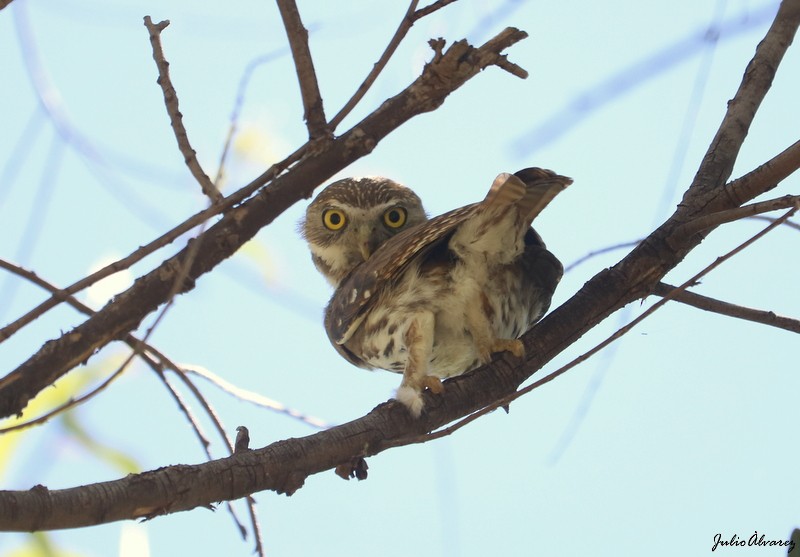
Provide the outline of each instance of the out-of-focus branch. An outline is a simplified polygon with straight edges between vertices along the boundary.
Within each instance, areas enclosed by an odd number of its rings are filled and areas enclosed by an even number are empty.
[[[219,202],[223,197],[208,175],[204,172],[197,159],[196,152],[191,146],[186,130],[183,124],[177,94],[169,74],[169,63],[166,59],[162,48],[160,36],[162,31],[169,25],[169,21],[162,21],[154,24],[150,16],[144,16],[144,22],[149,32],[153,55],[160,76],[157,81],[163,92],[165,104],[178,146],[188,168],[201,187],[203,193],[214,203]]]
[[[778,315],[771,311],[760,310],[737,305],[705,296],[686,290],[681,290],[672,295],[672,300],[704,310],[735,318],[742,319],[780,328],[796,333],[800,333],[800,320]],[[660,296],[665,296],[676,290],[674,286],[662,282],[658,282],[653,293]]]
[[[304,117],[308,130],[310,140],[319,139],[329,135],[329,130],[325,115],[321,96],[308,42],[308,31],[303,25],[295,0],[276,0],[282,18],[289,42],[298,78],[304,109]]]

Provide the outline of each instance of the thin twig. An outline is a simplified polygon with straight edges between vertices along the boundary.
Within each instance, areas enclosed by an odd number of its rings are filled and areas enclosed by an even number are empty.
[[[662,298],[629,323],[589,350],[552,373],[525,387],[516,391],[477,411],[449,426],[431,433],[390,441],[389,446],[402,446],[421,443],[447,436],[482,416],[502,407],[507,407],[511,402],[549,382],[585,361],[627,333],[650,315],[690,287],[696,284],[698,280],[726,261],[740,252],[784,222],[797,211],[796,207],[789,210],[781,217],[732,250],[717,259],[691,278],[673,290],[664,293]]]
[[[327,429],[333,426],[318,418],[307,415],[297,410],[288,407],[279,402],[252,391],[241,388],[220,377],[207,369],[195,366],[181,368],[182,372],[195,374],[205,379],[223,391],[233,396],[242,401],[251,403],[256,405],[291,417],[318,429]]]
[[[780,328],[796,333],[800,333],[800,320],[778,315],[771,311],[758,310],[726,302],[705,296],[687,290],[678,292],[672,296],[672,300],[703,310],[727,316],[750,321]],[[660,281],[654,288],[653,293],[660,296],[664,296],[677,289],[673,286]]]
[[[772,217],[761,215],[757,215],[755,216],[748,217],[748,220],[762,220],[768,222],[773,222],[778,219]],[[800,231],[800,224],[794,222],[789,220],[788,220],[783,223],[783,225],[798,231]]]
[[[309,134],[309,140],[319,139],[329,135],[329,130],[324,111],[323,104],[311,55],[308,42],[308,31],[303,25],[295,0],[276,0],[288,38],[298,78],[304,109],[304,116]]]
[[[419,0],[412,0],[398,27],[386,48],[367,76],[350,99],[345,104],[341,110],[334,117],[330,123],[331,130],[335,130],[344,119],[355,107],[365,95],[382,71],[397,48],[416,20],[414,17]]]
[[[591,251],[564,267],[564,272],[566,273],[588,260],[596,256],[604,254],[609,252],[636,246],[643,240],[638,238],[638,240],[617,244]]]
[[[800,196],[787,195],[782,197],[770,200],[749,204],[733,209],[715,212],[698,218],[687,223],[676,230],[674,234],[684,237],[689,237],[710,228],[759,214],[792,207],[800,203]]]
[[[429,5],[414,11],[413,16],[413,20],[416,21],[458,0],[437,0]],[[418,2],[414,2],[415,6]]]
[[[381,56],[352,96],[330,122],[330,126],[333,131],[355,107],[365,95],[383,70],[403,39],[416,21],[458,0],[439,0],[423,8],[417,9],[419,0],[412,0],[398,27]],[[496,65],[512,64],[506,61],[501,62]]]
[[[160,38],[161,33],[169,24],[168,20],[154,24],[150,16],[144,16],[144,22],[149,32],[153,56],[159,72],[159,77],[157,81],[163,92],[165,104],[178,146],[190,171],[199,184],[204,194],[209,197],[212,203],[217,203],[223,199],[222,195],[214,184],[203,170],[197,158],[195,150],[191,147],[186,130],[183,124],[177,95],[169,74],[169,63],[164,56]]]

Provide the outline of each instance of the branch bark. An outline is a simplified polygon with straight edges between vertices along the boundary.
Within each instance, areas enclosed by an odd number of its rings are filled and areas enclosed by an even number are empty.
[[[800,320],[778,315],[771,311],[760,310],[726,302],[685,290],[672,294],[672,300],[703,310],[727,316],[772,326],[796,333],[800,333]],[[659,296],[666,296],[674,291],[675,287],[660,281],[656,286],[653,293]]]
[[[322,138],[329,134],[321,96],[308,43],[308,32],[301,20],[297,6],[294,0],[276,0],[286,30],[299,82],[304,109],[304,116],[307,126],[310,140]]]
[[[509,27],[477,49],[464,40],[454,43],[441,58],[427,65],[420,76],[408,87],[341,136],[312,149],[286,173],[276,178],[258,194],[227,212],[221,220],[193,241],[202,243],[177,294],[192,290],[196,279],[210,271],[294,203],[310,196],[314,188],[348,165],[372,151],[380,140],[411,118],[439,107],[448,95],[484,69],[502,58],[501,52],[527,36],[525,32]],[[32,397],[77,365],[89,359],[98,349],[136,329],[144,318],[168,300],[171,291],[192,247],[191,244],[136,281],[133,286],[86,321],[61,337],[47,342],[39,351],[0,381],[0,418],[20,413]],[[262,184],[273,176],[271,169],[252,183]]]
[[[191,146],[182,120],[183,116],[179,108],[179,103],[176,91],[171,81],[169,73],[169,64],[164,55],[160,38],[161,32],[169,25],[169,21],[164,21],[154,24],[150,16],[145,16],[144,21],[149,33],[154,58],[160,75],[157,81],[163,92],[165,104],[179,149],[183,155],[186,165],[200,186],[203,193],[214,203],[221,201],[223,197],[215,185],[203,170],[196,156],[196,152]]]

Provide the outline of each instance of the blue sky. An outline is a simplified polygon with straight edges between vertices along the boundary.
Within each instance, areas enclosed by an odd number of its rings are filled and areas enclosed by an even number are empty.
[[[496,412],[437,442],[388,451],[370,459],[368,480],[345,482],[330,472],[311,477],[296,495],[256,494],[267,554],[425,556],[709,554],[715,535],[785,539],[800,522],[797,430],[798,340],[792,333],[669,303],[608,350],[513,404],[509,415]],[[695,171],[778,4],[770,1],[682,0],[665,4],[613,0],[602,3],[461,0],[415,25],[372,90],[338,130],[342,132],[413,80],[431,54],[428,38],[482,42],[509,25],[531,34],[507,53],[531,74],[525,81],[491,67],[450,96],[438,111],[414,119],[338,176],[383,174],[415,188],[433,215],[482,198],[496,173],[532,166],[549,167],[576,180],[535,222],[550,249],[566,264],[593,250],[642,238],[671,213]],[[169,126],[142,16],[172,20],[162,38],[189,135],[208,174],[216,170],[241,76],[251,62],[266,57],[249,79],[225,190],[234,191],[306,140],[298,88],[276,7],[269,2],[96,1],[16,0],[0,13],[0,59],[3,69],[0,186],[0,257],[24,265],[58,286],[68,285],[102,263],[124,256],[206,206],[184,164]],[[150,340],[175,361],[208,369],[229,381],[333,424],[356,419],[391,396],[399,376],[351,368],[328,344],[320,319],[331,290],[314,269],[295,227],[306,205],[293,207],[175,303]],[[138,363],[101,395],[73,413],[93,439],[134,458],[142,469],[205,460],[195,437],[154,373]],[[402,2],[300,3],[329,118],[345,103],[377,59],[406,9]],[[250,555],[223,507],[170,515],[137,527],[120,523],[51,534],[53,544],[76,555],[147,555],[130,540],[146,540],[150,555]],[[696,292],[744,305],[800,317],[798,231],[783,226],[703,279]],[[54,489],[117,478],[125,473],[81,444],[61,419],[18,437],[0,476],[3,489],[27,489],[38,482]],[[800,54],[791,48],[741,150],[734,177],[754,168],[798,140]],[[315,431],[304,423],[237,401],[198,379],[232,436],[237,425],[249,426],[253,447]],[[83,321],[75,312],[60,307],[0,345],[0,371],[5,375],[48,339]],[[712,233],[666,280],[678,284],[765,226],[753,220],[731,224]],[[3,275],[0,279],[0,322],[8,323],[44,299],[39,289]],[[544,369],[549,373],[594,345],[654,302],[650,299],[614,314]],[[553,303],[566,301],[587,279],[625,254],[622,250],[592,258],[565,275]],[[75,377],[105,377],[126,351],[115,345],[95,356]],[[95,308],[132,278],[122,275],[115,284],[79,296]],[[145,273],[181,246],[185,238],[132,267],[132,277]],[[42,109],[32,78],[40,79],[61,123],[60,134]],[[714,555],[785,555],[774,548],[717,548]],[[11,556],[28,542],[24,535],[2,534],[0,556]],[[799,193],[794,176],[766,197]],[[702,40],[709,28],[722,29],[720,41]],[[225,452],[206,422],[216,457]]]

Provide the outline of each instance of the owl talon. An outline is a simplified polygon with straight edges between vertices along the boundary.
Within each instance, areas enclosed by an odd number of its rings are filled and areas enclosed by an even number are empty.
[[[520,339],[495,339],[492,344],[491,350],[493,353],[506,351],[511,353],[518,358],[524,358],[525,354],[525,350],[524,345]]]
[[[427,387],[433,393],[438,395],[444,392],[444,388],[442,382],[438,377],[432,376],[425,376],[421,382],[423,387]]]

